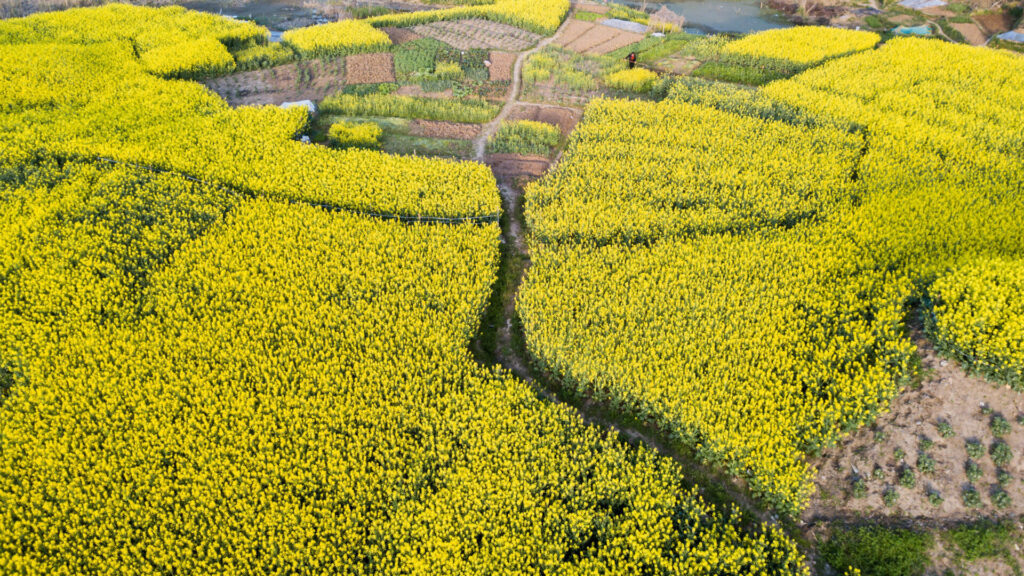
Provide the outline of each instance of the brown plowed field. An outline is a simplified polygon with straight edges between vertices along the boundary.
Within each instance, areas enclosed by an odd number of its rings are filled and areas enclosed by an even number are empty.
[[[550,160],[542,156],[525,156],[510,154],[491,154],[486,156],[485,161],[492,169],[496,177],[513,179],[518,177],[539,178],[547,171],[550,165]]]
[[[490,54],[491,65],[489,69],[489,78],[491,81],[504,82],[508,82],[512,80],[514,64],[517,58],[517,54],[505,52],[493,51]]]
[[[643,39],[643,35],[617,29],[599,24],[575,20],[569,23],[553,43],[577,52],[598,55],[605,54]]]
[[[523,51],[536,45],[541,37],[536,34],[505,24],[477,19],[456,21],[445,21],[416,26],[412,29],[422,36],[434,38],[461,50],[476,49],[500,50],[514,52]]]
[[[347,84],[369,84],[391,82],[395,81],[393,57],[392,53],[376,53],[372,54],[361,54],[346,56]]]
[[[477,137],[481,131],[481,126],[477,124],[468,124],[449,122],[443,122],[423,120],[415,120],[410,123],[410,133],[415,136],[421,137],[447,139],[471,140]]]

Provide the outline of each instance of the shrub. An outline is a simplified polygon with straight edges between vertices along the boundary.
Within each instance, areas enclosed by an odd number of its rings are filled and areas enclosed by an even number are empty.
[[[894,506],[899,498],[899,494],[897,490],[891,487],[885,490],[883,494],[883,502],[885,506],[890,507]]]
[[[995,441],[990,448],[990,453],[993,461],[997,466],[1002,467],[1007,465],[1012,458],[1012,453],[1008,444],[1002,441]]]
[[[914,488],[916,485],[916,477],[915,473],[913,469],[906,466],[902,471],[899,477],[899,484],[906,488]]]
[[[994,415],[990,422],[990,427],[994,436],[999,437],[1007,435],[1011,430],[1011,425],[1002,415]]]
[[[967,440],[965,446],[968,457],[976,460],[981,458],[984,454],[984,449],[981,443],[977,440]]]
[[[968,460],[965,466],[965,472],[966,476],[970,482],[975,482],[981,478],[982,474],[982,469],[976,462],[972,460]]]
[[[940,436],[944,438],[949,438],[955,436],[955,432],[951,424],[947,421],[944,420],[939,422],[937,426]]]
[[[650,91],[658,78],[658,74],[650,70],[642,68],[634,68],[632,69],[626,69],[615,72],[604,77],[605,83],[614,89],[637,93],[646,92]]]
[[[923,453],[918,456],[917,465],[918,469],[923,473],[928,474],[934,473],[936,464],[934,458],[928,454]]]
[[[974,486],[966,486],[962,492],[962,498],[964,505],[970,508],[977,508],[982,506],[981,498],[977,490]]]
[[[328,135],[331,142],[334,146],[341,148],[364,148],[369,149],[380,148],[380,138],[384,132],[378,124],[371,122],[360,123],[344,122],[339,122],[334,124],[329,128]]]

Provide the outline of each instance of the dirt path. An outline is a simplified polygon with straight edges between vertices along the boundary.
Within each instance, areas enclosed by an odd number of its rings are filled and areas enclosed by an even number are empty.
[[[520,53],[515,62],[513,72],[512,84],[506,101],[497,117],[485,126],[474,143],[475,159],[480,162],[484,161],[487,140],[495,133],[500,125],[507,117],[514,105],[518,103],[522,84],[522,67],[528,58],[551,43],[565,28],[573,20],[570,14],[565,20],[554,35],[542,40],[533,48],[525,52]]]

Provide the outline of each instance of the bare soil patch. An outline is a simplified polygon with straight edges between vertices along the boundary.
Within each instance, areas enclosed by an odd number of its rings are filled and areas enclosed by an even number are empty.
[[[481,131],[481,126],[477,124],[468,124],[449,122],[445,122],[422,120],[414,120],[409,124],[410,134],[414,136],[433,138],[448,139],[471,140],[477,137]]]
[[[357,54],[347,56],[345,60],[347,71],[347,84],[367,84],[391,82],[395,82],[395,75],[393,57],[392,53],[374,53],[372,54]]]
[[[489,57],[491,64],[489,71],[489,78],[491,81],[504,82],[510,82],[512,79],[514,66],[517,58],[517,54],[506,52],[492,51]]]
[[[579,20],[570,19],[564,26],[562,30],[554,39],[552,43],[559,46],[565,47],[579,38],[596,26],[596,24]]]
[[[345,62],[342,58],[331,61],[314,60],[298,62],[267,69],[243,72],[206,81],[205,85],[233,106],[250,105],[277,105],[284,102],[308,99],[318,101],[342,89],[346,85]]]
[[[980,25],[989,36],[998,34],[1012,30],[1015,24],[1013,17],[1009,14],[1005,12],[982,14],[973,16],[973,20]]]
[[[579,122],[583,113],[577,109],[562,107],[542,105],[531,105],[519,104],[509,113],[508,120],[513,121],[528,120],[547,123],[558,126],[563,136],[568,136]]]
[[[950,26],[959,32],[970,45],[977,46],[983,46],[987,41],[987,37],[980,27],[973,23],[951,23]]]
[[[864,427],[843,440],[814,463],[819,472],[815,483],[818,489],[804,515],[806,521],[869,517],[884,519],[907,518],[933,524],[996,516],[1010,516],[1024,514],[1024,426],[1016,421],[1024,411],[1024,395],[968,374],[955,362],[939,357],[930,343],[919,333],[914,337],[922,356],[925,378],[920,388],[903,392],[893,403],[890,412],[880,417],[874,427]],[[1002,438],[1013,453],[1009,463],[1000,468],[993,463],[991,448],[997,440],[990,422],[998,414],[1011,423],[1010,432]],[[997,488],[997,470],[1005,471],[1012,478],[1004,487],[1013,502],[1001,511],[994,506],[991,495]],[[981,498],[981,507],[969,508],[962,499],[963,490],[973,484]],[[913,469],[917,485],[912,488],[901,486],[898,479],[905,469]],[[983,456],[969,459],[966,448],[966,441],[978,441],[983,448]],[[863,479],[867,489],[864,498],[852,497],[853,482],[858,477]],[[934,460],[934,473],[922,472],[919,457],[924,452]],[[980,466],[980,477],[972,483],[967,472],[968,459]],[[895,490],[899,497],[893,506],[887,507],[882,500],[885,490]],[[955,435],[944,439],[940,432],[940,422],[949,423]],[[929,501],[928,492],[938,492],[944,500],[936,506]],[[930,448],[921,450],[924,438],[933,443]]]
[[[574,20],[567,25],[562,34],[555,39],[554,43],[567,49],[582,53],[598,55],[605,54],[643,39],[643,35],[629,32],[598,24]]]
[[[400,28],[386,27],[381,30],[386,33],[393,44],[398,45],[417,40],[423,37],[408,28]]]
[[[506,24],[477,19],[454,21],[444,21],[416,26],[412,28],[418,35],[434,38],[461,50],[480,49],[501,50],[515,52],[523,51],[537,44],[541,37],[534,33]]]
[[[585,2],[573,2],[571,5],[574,10],[579,11],[590,12],[600,14],[606,14],[611,7],[606,4],[600,4]]]
[[[510,154],[491,154],[486,156],[485,161],[492,169],[496,177],[512,180],[520,178],[534,179],[542,176],[548,169],[550,165],[550,160],[543,156],[525,156]]]

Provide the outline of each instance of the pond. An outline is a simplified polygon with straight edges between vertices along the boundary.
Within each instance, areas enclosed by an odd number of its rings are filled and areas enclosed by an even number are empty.
[[[630,1],[625,3],[638,9],[645,4],[648,11],[653,12],[664,6],[686,18],[686,31],[700,33],[747,33],[793,26],[777,12],[764,5],[758,0],[685,0],[674,2],[642,2]]]

